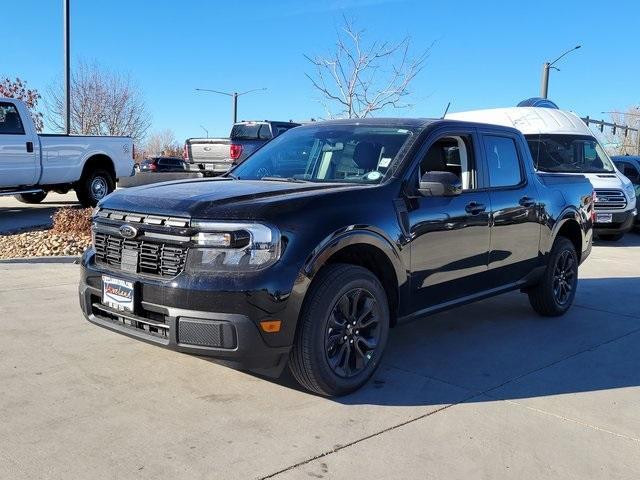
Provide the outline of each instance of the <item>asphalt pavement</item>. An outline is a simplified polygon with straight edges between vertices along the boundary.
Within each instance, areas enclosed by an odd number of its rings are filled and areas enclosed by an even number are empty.
[[[640,268],[640,235],[629,235],[621,242],[596,246],[582,270],[575,305],[563,318],[541,318],[531,311],[526,296],[516,292],[452,310],[393,329],[382,368],[362,391],[339,399],[321,398],[300,390],[288,375],[276,381],[222,367],[212,362],[136,341],[89,324],[81,316],[77,295],[78,265],[0,264],[0,478],[13,479],[298,479],[303,478],[348,479],[640,479]]]

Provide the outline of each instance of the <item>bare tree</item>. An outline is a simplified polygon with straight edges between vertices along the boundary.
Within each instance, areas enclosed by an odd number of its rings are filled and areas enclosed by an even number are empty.
[[[181,146],[176,139],[173,131],[169,129],[165,129],[153,133],[148,136],[144,144],[144,156],[181,156],[182,151]]]
[[[640,154],[638,150],[638,132],[627,131],[623,128],[617,128],[615,134],[611,131],[605,135],[607,144],[613,146],[612,150],[614,154],[623,155],[627,154],[632,155],[636,155]],[[611,113],[611,122],[637,129],[640,128],[640,106],[631,106],[622,113]]]
[[[128,135],[139,141],[144,137],[151,123],[141,90],[128,75],[119,74],[102,68],[95,63],[88,63],[81,61],[72,73],[71,90],[71,132],[75,134],[96,135]],[[47,119],[56,130],[64,132],[64,93],[61,85],[56,85],[49,89],[47,104]]]
[[[305,74],[322,96],[322,102],[327,114],[331,118],[363,118],[386,108],[406,108],[412,106],[405,101],[410,94],[409,86],[412,81],[422,70],[431,48],[430,46],[416,57],[410,57],[411,38],[408,36],[396,43],[374,41],[366,45],[363,39],[365,31],[355,29],[353,24],[344,18],[344,25],[337,32],[336,50],[328,56],[306,57],[315,68],[315,74]]]
[[[37,132],[42,132],[43,128],[43,115],[38,109],[38,103],[41,98],[40,93],[35,89],[31,89],[27,88],[27,82],[18,78],[12,80],[7,77],[0,79],[0,97],[13,98],[23,101],[29,110],[33,120]]]

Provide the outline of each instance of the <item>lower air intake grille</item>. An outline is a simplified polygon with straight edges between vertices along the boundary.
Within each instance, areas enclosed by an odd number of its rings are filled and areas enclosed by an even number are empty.
[[[233,325],[227,322],[220,322],[210,321],[188,318],[180,318],[178,322],[178,342],[184,344],[231,349],[236,347],[236,340],[235,329]]]

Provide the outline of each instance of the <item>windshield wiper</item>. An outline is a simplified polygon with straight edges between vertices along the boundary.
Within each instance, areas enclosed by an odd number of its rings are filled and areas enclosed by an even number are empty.
[[[269,176],[268,176],[261,177],[261,180],[268,181],[277,181],[293,183],[310,183],[310,181],[308,180],[292,177],[285,177]]]

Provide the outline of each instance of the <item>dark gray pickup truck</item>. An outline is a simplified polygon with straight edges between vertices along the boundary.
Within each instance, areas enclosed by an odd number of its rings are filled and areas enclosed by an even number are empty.
[[[190,138],[186,140],[184,148],[184,159],[189,165],[191,170],[199,171],[209,176],[223,174],[233,166],[242,162],[252,153],[267,142],[288,130],[301,124],[293,122],[273,121],[242,121],[233,125],[229,138]]]

